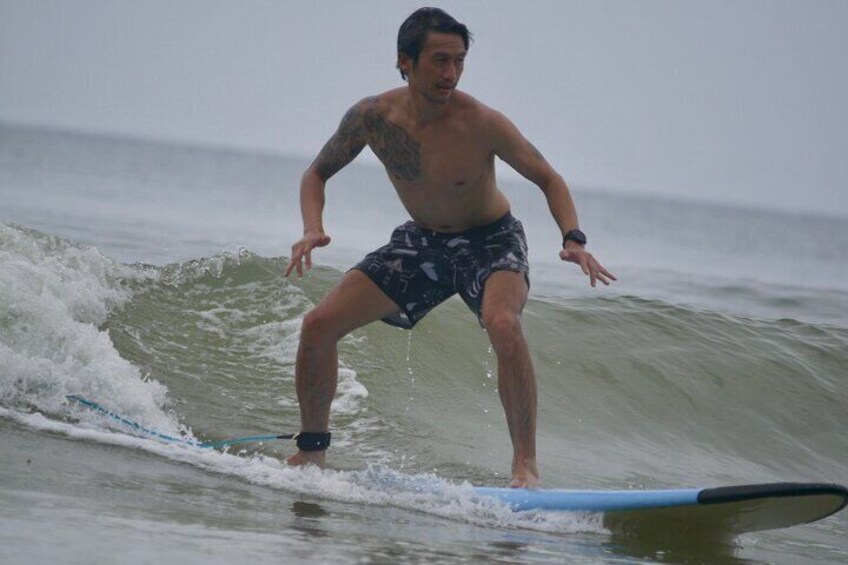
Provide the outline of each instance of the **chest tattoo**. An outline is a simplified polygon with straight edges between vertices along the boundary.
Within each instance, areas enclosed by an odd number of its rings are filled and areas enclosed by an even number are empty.
[[[403,128],[383,118],[372,108],[365,112],[363,117],[365,127],[369,134],[372,149],[391,173],[404,180],[412,181],[420,177],[421,168],[420,144],[414,141]]]

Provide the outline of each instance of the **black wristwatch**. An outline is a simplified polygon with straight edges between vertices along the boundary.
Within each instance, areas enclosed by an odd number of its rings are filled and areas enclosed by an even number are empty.
[[[563,248],[567,241],[573,241],[581,245],[586,245],[587,241],[586,235],[582,231],[578,229],[572,229],[565,234],[563,238]]]

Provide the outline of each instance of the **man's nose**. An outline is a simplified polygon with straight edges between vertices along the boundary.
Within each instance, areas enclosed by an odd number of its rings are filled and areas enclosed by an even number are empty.
[[[456,81],[459,72],[456,64],[450,64],[446,66],[445,71],[443,74],[443,78],[453,81]]]

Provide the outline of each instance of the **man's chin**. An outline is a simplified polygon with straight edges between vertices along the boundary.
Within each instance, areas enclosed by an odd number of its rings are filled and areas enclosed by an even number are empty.
[[[433,103],[441,105],[449,103],[453,92],[449,92],[445,94],[440,94],[428,97],[428,100]]]

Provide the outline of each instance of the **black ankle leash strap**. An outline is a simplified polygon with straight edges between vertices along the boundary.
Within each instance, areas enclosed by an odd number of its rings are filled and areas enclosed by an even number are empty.
[[[331,440],[331,432],[299,432],[292,434],[286,434],[275,436],[275,439],[292,439],[296,441],[297,448],[302,451],[324,451],[330,446]]]
[[[307,452],[312,451],[324,451],[330,446],[331,438],[331,432],[300,432],[296,434],[293,434],[292,439],[296,439],[296,444],[299,450]]]

